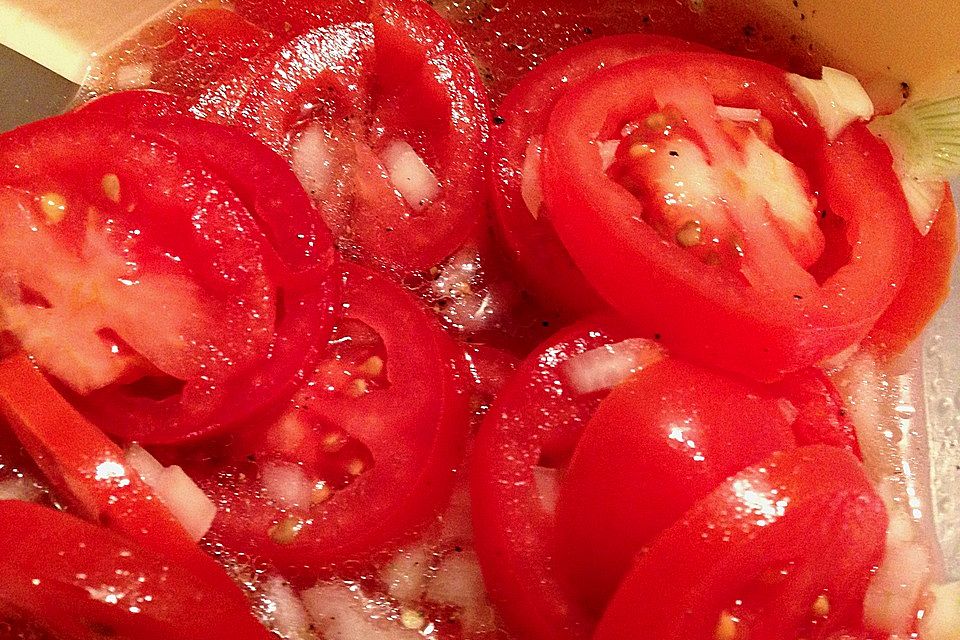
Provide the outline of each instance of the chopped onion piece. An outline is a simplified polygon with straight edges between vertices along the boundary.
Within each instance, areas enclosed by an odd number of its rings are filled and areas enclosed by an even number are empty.
[[[308,614],[324,640],[418,640],[423,637],[416,631],[405,628],[399,621],[390,619],[391,613],[389,607],[382,603],[368,599],[355,585],[321,583],[303,593],[302,598]]]
[[[845,72],[828,67],[823,67],[821,80],[816,80],[793,74],[787,74],[787,78],[796,94],[806,105],[810,109],[815,112],[828,137],[832,141],[836,139],[842,130],[857,120],[868,121],[874,116],[874,107],[870,98],[856,77]]]
[[[872,579],[867,591],[864,603],[864,619],[871,628],[878,629],[890,634],[909,633],[914,625],[922,593],[929,579],[930,567],[930,559],[926,550],[919,544],[907,544],[888,547],[882,564]]]
[[[561,372],[574,392],[581,396],[612,388],[634,373],[662,359],[664,355],[662,348],[654,341],[637,338],[633,338],[614,344],[601,347],[576,355],[561,366]]]
[[[164,467],[148,452],[135,443],[127,450],[126,461],[156,493],[160,499],[193,539],[198,541],[209,531],[216,514],[216,505],[179,466]]]
[[[740,108],[723,106],[716,106],[717,115],[722,119],[729,120],[735,122],[747,122],[758,123],[762,116],[761,110],[757,109]]]
[[[141,88],[149,86],[152,80],[153,74],[153,65],[149,63],[139,63],[122,65],[115,72],[114,90],[128,90]]]
[[[599,153],[601,160],[603,172],[605,172],[612,166],[615,161],[617,152],[622,141],[618,139],[614,140],[600,141],[597,143],[599,147]]]
[[[313,196],[318,197],[325,193],[331,183],[335,159],[328,142],[326,132],[322,126],[314,122],[301,131],[294,139],[291,146],[291,165],[305,190]]]
[[[539,218],[543,197],[540,170],[542,147],[542,136],[532,136],[526,149],[520,177],[521,181],[521,196],[530,213],[535,219]]]
[[[381,155],[381,159],[394,187],[414,211],[420,211],[436,200],[440,193],[441,187],[435,175],[427,164],[417,153],[409,143],[401,140],[396,140],[388,144]]]
[[[305,607],[289,584],[280,578],[276,577],[271,577],[261,584],[260,595],[262,599],[262,612],[265,624],[276,634],[284,640],[308,640],[313,637],[310,631],[310,624]]]
[[[556,512],[559,490],[559,473],[557,469],[539,466],[533,467],[534,482],[541,506],[545,511],[552,514]]]
[[[26,476],[21,477],[0,480],[0,500],[16,500],[28,502],[33,502],[38,500],[44,493],[43,489],[32,479]]]
[[[473,549],[463,549],[462,551],[449,554],[441,561],[435,576],[430,582],[427,588],[426,598],[431,602],[450,605],[460,609],[460,622],[468,632],[476,632],[493,628],[495,621],[495,613],[486,598],[485,588],[479,562]]]
[[[920,638],[924,640],[955,640],[960,632],[960,581],[952,583],[932,586],[929,590],[929,602],[925,608],[924,615],[919,623]]]
[[[415,602],[421,598],[426,588],[426,573],[429,569],[432,556],[424,546],[417,546],[412,549],[399,551],[390,562],[386,564],[380,573],[380,578],[386,587],[387,593],[402,604],[409,604]]]
[[[315,485],[310,482],[302,468],[297,464],[282,462],[269,462],[263,465],[260,478],[267,495],[285,506],[309,506]]]
[[[913,220],[917,229],[922,235],[926,235],[932,226],[936,216],[947,194],[947,184],[943,181],[936,181],[922,180],[910,176],[900,175],[900,182]]]

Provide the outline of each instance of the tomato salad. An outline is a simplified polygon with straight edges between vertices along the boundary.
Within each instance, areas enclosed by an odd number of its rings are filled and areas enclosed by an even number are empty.
[[[100,59],[82,100],[66,113],[0,135],[0,638],[55,640],[196,638],[602,640],[641,637],[657,640],[944,639],[960,635],[959,587],[943,574],[916,435],[897,440],[913,343],[947,294],[958,222],[944,181],[953,174],[960,100],[910,100],[898,110],[878,111],[855,77],[773,43],[758,52],[753,25],[740,42],[705,33],[703,16],[683,9],[666,26],[623,4],[513,2],[509,9],[416,0],[236,2],[189,2]]]

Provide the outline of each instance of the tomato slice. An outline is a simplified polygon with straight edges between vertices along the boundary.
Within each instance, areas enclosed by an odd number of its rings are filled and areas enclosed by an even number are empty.
[[[3,270],[19,287],[3,304],[16,313],[9,329],[91,418],[119,437],[147,442],[172,442],[224,429],[289,394],[301,368],[317,355],[310,347],[329,332],[336,281],[331,239],[288,168],[268,150],[240,132],[170,114],[148,125],[116,115],[117,110],[137,100],[128,94],[117,94],[80,111],[8,134],[0,144],[6,188],[5,197],[20,215],[6,219]],[[165,100],[159,94],[138,93],[145,98],[141,112]],[[46,252],[46,264],[40,266],[23,247]],[[41,163],[36,149],[52,149]],[[100,153],[87,153],[95,143]],[[51,323],[64,323],[55,333]]]
[[[952,270],[957,252],[957,213],[952,195],[949,190],[927,235],[916,239],[910,271],[896,297],[871,330],[871,341],[884,357],[891,357],[901,354],[920,334],[949,295]]]
[[[600,38],[553,56],[530,73],[506,96],[494,119],[492,142],[493,171],[492,180],[492,203],[501,234],[528,284],[544,303],[578,314],[599,309],[603,304],[575,265],[549,223],[550,213],[543,205],[543,195],[540,183],[540,154],[543,136],[554,104],[569,90],[598,70],[648,55],[672,51],[703,50],[699,46],[669,37],[634,34]]]
[[[811,446],[780,453],[729,478],[659,536],[637,562],[616,593],[597,628],[595,640],[645,636],[665,640],[712,640],[722,637],[768,640],[787,638],[825,638],[841,630],[862,628],[863,600],[867,584],[883,553],[887,517],[881,499],[876,495],[858,461],[848,452],[830,446]]]
[[[789,420],[775,400],[766,396],[762,388],[671,358],[649,365],[614,388],[588,422],[563,477],[557,511],[558,549],[574,589],[593,611],[600,613],[631,565],[635,555],[695,503],[715,489],[727,477],[775,452],[796,447]]]
[[[575,356],[619,342],[625,337],[616,320],[595,317],[565,329],[540,346],[527,358],[491,408],[477,436],[471,466],[471,490],[475,541],[490,599],[513,631],[524,638],[550,640],[588,637],[594,621],[588,612],[571,594],[555,565],[554,545],[556,540],[554,515],[540,498],[536,479],[537,467],[558,468],[568,459],[581,432],[603,395],[599,393],[583,395],[574,392],[563,372],[563,365]]]
[[[50,384],[39,370],[23,354],[14,354],[0,360],[0,409],[24,447],[62,497],[86,518],[123,534],[144,547],[175,562],[189,565],[211,583],[234,588],[221,567],[201,550],[155,494],[126,463],[124,453],[100,431],[81,416]]]
[[[110,637],[144,640],[231,638],[242,640],[266,640],[272,637],[251,615],[249,603],[237,588],[225,591],[207,583],[189,564],[174,562],[123,537],[51,509],[20,501],[0,501],[0,521],[16,525],[0,528],[0,605],[48,629],[57,636],[79,640],[95,640]]]
[[[830,145],[814,119],[792,94],[783,71],[765,64],[718,54],[679,53],[642,58],[599,72],[566,94],[553,110],[545,139],[543,178],[545,199],[558,235],[592,286],[643,334],[661,333],[665,345],[677,354],[762,379],[774,379],[838,353],[863,338],[892,299],[909,268],[913,233],[903,196],[892,170],[889,153],[860,123],[850,126]],[[716,108],[758,109],[754,124],[736,122]],[[608,143],[619,144],[614,163],[607,172],[598,149]],[[843,264],[836,270],[819,268],[833,259]]]
[[[454,344],[417,300],[387,278],[352,266],[345,280],[343,314],[326,360],[322,361],[295,405],[272,424],[260,424],[234,438],[224,463],[195,470],[205,488],[226,507],[213,532],[234,548],[270,559],[281,567],[318,569],[327,564],[374,554],[390,541],[408,534],[440,509],[452,486],[469,422],[465,384],[457,377],[459,354]]]
[[[424,3],[411,0],[380,1],[370,9],[369,22],[354,22],[317,27],[262,57],[246,75],[225,86],[214,87],[197,108],[240,123],[288,157],[346,251],[355,255],[408,270],[424,269],[440,262],[464,242],[484,210],[484,176],[488,130],[487,98],[467,52],[448,26]]]

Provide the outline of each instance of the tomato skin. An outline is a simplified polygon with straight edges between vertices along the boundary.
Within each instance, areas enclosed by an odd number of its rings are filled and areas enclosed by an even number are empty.
[[[321,371],[309,378],[305,391],[296,398],[289,412],[275,425],[256,424],[236,437],[227,454],[229,461],[226,469],[189,469],[218,503],[229,506],[214,525],[215,534],[235,548],[268,558],[282,568],[298,571],[375,555],[387,544],[402,539],[439,510],[449,493],[456,475],[469,422],[467,396],[459,376],[457,347],[419,302],[385,276],[352,265],[345,278],[342,321],[363,323],[384,340],[387,385],[355,397],[330,389]],[[363,444],[373,463],[346,488],[335,490],[327,501],[304,508],[283,509],[258,492],[257,467],[246,458],[252,453],[258,464],[272,459],[301,465],[307,470],[324,454],[322,430],[331,426]],[[291,515],[307,523],[292,541],[280,544],[269,534],[272,527]],[[288,420],[292,418],[304,434],[292,450],[284,450]]]
[[[828,376],[820,369],[812,367],[788,376],[771,388],[773,394],[788,401],[797,415],[790,426],[800,446],[823,444],[834,446],[848,450],[859,459],[863,459],[854,425],[844,406],[843,400],[838,390]]]
[[[887,516],[882,502],[874,491],[861,466],[850,453],[830,446],[811,446],[777,454],[732,476],[658,537],[636,563],[615,594],[593,636],[597,640],[644,636],[667,640],[713,640],[716,636],[721,611],[732,611],[742,619],[737,632],[759,640],[805,637],[824,638],[839,630],[861,627],[864,594],[871,575],[883,554]],[[811,627],[813,602],[826,592],[831,612]],[[765,572],[774,571],[772,582],[762,582]],[[786,566],[786,577],[774,578]]]
[[[863,338],[892,299],[910,264],[912,231],[904,197],[895,177],[889,152],[860,124],[850,126],[829,146],[819,126],[794,96],[782,71],[768,65],[717,54],[675,54],[644,58],[596,74],[562,98],[554,110],[546,135],[544,167],[545,196],[556,231],[595,290],[644,334],[661,333],[665,345],[679,355],[763,380],[772,380],[836,354]],[[719,267],[710,268],[680,247],[666,244],[654,229],[617,212],[638,211],[638,200],[604,174],[594,143],[599,125],[608,128],[599,135],[608,135],[647,110],[653,96],[637,87],[662,87],[665,70],[669,69],[676,87],[705,85],[719,104],[758,107],[771,122],[785,155],[806,170],[833,212],[846,222],[852,246],[852,256],[842,268],[803,296],[786,290],[772,292],[743,285],[736,275]]]
[[[38,622],[58,636],[79,640],[95,640],[105,637],[125,638],[130,640],[203,639],[213,637],[243,640],[266,640],[272,637],[251,615],[248,601],[236,587],[226,592],[208,583],[187,564],[176,562],[154,551],[150,551],[125,538],[52,509],[17,501],[0,501],[0,521],[17,525],[0,528],[0,605],[8,606],[22,616]]]
[[[519,636],[533,640],[555,640],[588,638],[594,622],[588,611],[571,595],[555,565],[555,516],[546,510],[537,493],[534,471],[536,465],[559,466],[568,459],[583,428],[601,399],[596,394],[580,398],[572,392],[561,372],[561,365],[575,355],[623,340],[627,335],[613,318],[596,317],[575,324],[547,340],[526,359],[491,408],[477,436],[471,466],[471,492],[475,542],[489,596],[508,625]]]
[[[507,96],[497,111],[492,139],[491,197],[496,220],[501,234],[524,278],[543,304],[581,315],[600,309],[604,304],[584,278],[551,227],[549,211],[543,205],[538,212],[531,212],[524,200],[522,187],[527,151],[535,136],[542,137],[554,105],[570,89],[596,71],[647,55],[672,51],[701,50],[699,46],[669,37],[634,34],[601,38],[566,50],[550,58],[526,76]]]
[[[957,253],[957,213],[953,197],[949,189],[928,235],[915,238],[914,251],[910,271],[897,295],[871,330],[870,341],[883,357],[890,358],[901,354],[920,334],[949,295],[952,269]]]
[[[796,447],[789,423],[775,400],[765,397],[762,388],[669,357],[643,369],[615,387],[600,405],[588,423],[563,478],[557,510],[559,554],[571,579],[571,585],[594,612],[601,612],[637,553],[688,509],[729,476],[775,453]]]

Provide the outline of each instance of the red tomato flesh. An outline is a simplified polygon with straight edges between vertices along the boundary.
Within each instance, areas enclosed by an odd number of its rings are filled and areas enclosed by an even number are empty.
[[[863,338],[892,299],[909,266],[913,233],[905,202],[885,148],[862,125],[852,125],[829,146],[814,119],[795,98],[781,69],[721,54],[676,54],[645,57],[598,73],[565,95],[553,111],[546,136],[543,179],[547,206],[559,236],[593,287],[644,334],[661,333],[664,344],[679,354],[761,379],[773,379],[837,353]],[[751,172],[735,142],[738,135],[762,141],[757,131],[733,132],[715,106],[756,109],[771,123],[775,143],[795,165],[777,168],[791,181],[802,168],[820,194],[820,206],[845,224],[844,239],[851,253],[840,268],[816,279],[817,264],[806,270],[780,225],[798,221],[780,211],[753,192],[740,190],[725,171],[710,179],[714,168]],[[644,201],[605,170],[598,150],[599,142],[617,140],[636,125],[682,129],[683,151],[663,147],[677,154],[675,168],[687,162],[685,195],[663,201],[673,216],[689,215],[685,198],[690,196],[695,212],[719,216],[719,253],[706,255],[687,249],[706,247],[708,236],[673,234],[664,210],[646,211]],[[804,234],[822,233],[811,209],[800,222]],[[763,152],[761,157],[772,158],[775,148]]]
[[[669,357],[647,367],[620,384],[604,399],[586,426],[563,477],[557,511],[560,557],[571,578],[571,586],[594,611],[601,612],[637,553],[700,499],[716,488],[725,478],[777,452],[792,449],[796,444],[787,418],[776,401],[765,396],[762,389]]]
[[[787,638],[826,638],[835,632],[862,627],[863,599],[868,581],[883,555],[887,515],[861,465],[848,451],[820,445],[779,453],[729,478],[659,536],[639,558],[613,598],[597,628],[594,640],[610,640],[641,636],[667,640],[715,640],[720,637],[780,640]]]
[[[248,600],[235,587],[227,591],[210,584],[188,564],[173,560],[116,534],[51,509],[18,501],[0,501],[0,521],[16,525],[0,528],[0,605],[62,637],[74,640],[98,640],[109,637],[142,640],[229,638],[240,640],[266,640],[272,637],[251,614]]]
[[[441,508],[455,477],[469,420],[463,381],[459,381],[456,346],[414,298],[384,277],[352,266],[345,283],[343,316],[328,353],[292,408],[271,425],[260,424],[239,435],[229,447],[226,468],[199,470],[205,487],[225,509],[214,531],[232,547],[266,558],[285,568],[318,567],[375,553],[388,543],[405,536]],[[301,474],[309,488],[302,499],[281,499],[265,485],[266,468],[279,468]]]

